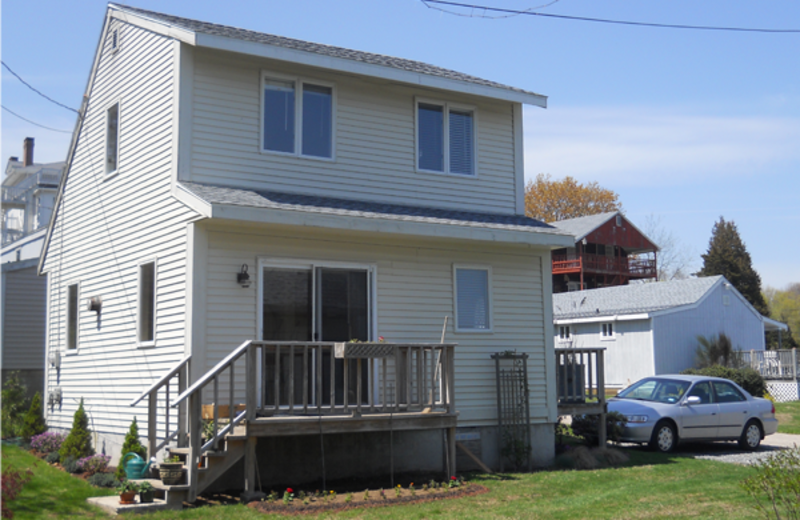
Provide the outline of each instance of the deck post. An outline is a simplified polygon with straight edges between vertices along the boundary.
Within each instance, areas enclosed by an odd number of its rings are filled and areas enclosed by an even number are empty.
[[[796,347],[792,349],[792,362],[793,378],[796,383],[798,380],[798,366],[797,353],[797,349]]]
[[[595,357],[597,365],[598,400],[602,407],[602,410],[600,416],[600,424],[598,429],[599,437],[599,444],[600,448],[607,448],[607,405],[605,395],[604,361],[604,350],[598,350]]]
[[[156,449],[158,445],[157,434],[157,390],[149,393],[148,408],[148,450],[150,457],[156,456]],[[167,432],[170,426],[166,424]],[[168,408],[170,403],[165,403]]]
[[[256,447],[258,438],[254,436],[248,436],[245,449],[245,493],[249,493],[252,495],[255,491],[256,461]]]
[[[447,444],[446,448],[448,455],[448,460],[449,464],[448,471],[448,482],[451,477],[456,475],[456,427],[451,427],[447,429]]]
[[[187,433],[188,433],[187,423],[188,419],[188,404],[184,402],[179,404],[177,412],[178,424],[178,436],[177,443],[178,447],[185,447],[188,443]],[[181,368],[178,372],[178,395],[180,395],[188,388],[188,376],[190,372],[190,363],[187,363],[185,367]]]
[[[199,460],[201,447],[202,424],[201,420],[202,402],[202,397],[201,392],[192,393],[189,399],[190,439],[190,449],[185,461],[189,487],[187,501],[192,502],[196,500],[198,489],[197,475],[198,476],[197,460]]]

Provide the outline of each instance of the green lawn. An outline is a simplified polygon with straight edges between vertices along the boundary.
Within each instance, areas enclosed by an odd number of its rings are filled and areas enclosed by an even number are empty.
[[[33,479],[25,485],[20,494],[10,505],[15,520],[68,518],[72,516],[83,518],[108,518],[101,510],[85,503],[87,497],[115,494],[113,490],[95,488],[84,481],[51,466],[27,452],[15,446],[3,443],[2,448],[2,466],[4,470],[10,467],[22,470],[30,468],[34,471]]]
[[[793,402],[775,403],[776,415],[779,421],[778,432],[792,434],[800,434],[800,401],[791,401]]]
[[[662,455],[632,448],[630,462],[623,468],[586,471],[549,471],[530,474],[510,474],[505,476],[475,475],[472,480],[489,487],[490,493],[474,497],[424,504],[358,510],[336,514],[324,514],[320,518],[489,518],[607,519],[626,518],[714,518],[735,519],[758,518],[758,514],[738,483],[753,472],[751,468],[717,462]],[[16,518],[96,518],[104,516],[85,504],[85,498],[113,492],[93,488],[82,481],[53,468],[15,447],[3,445],[3,466],[33,467],[36,476],[12,505]],[[278,518],[257,513],[243,506],[213,506],[151,514],[137,519],[259,519]]]

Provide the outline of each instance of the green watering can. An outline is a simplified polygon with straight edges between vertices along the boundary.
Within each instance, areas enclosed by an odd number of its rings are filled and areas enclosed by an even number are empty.
[[[126,473],[128,480],[145,478],[150,465],[150,460],[146,463],[137,453],[131,452],[124,455],[121,461]]]

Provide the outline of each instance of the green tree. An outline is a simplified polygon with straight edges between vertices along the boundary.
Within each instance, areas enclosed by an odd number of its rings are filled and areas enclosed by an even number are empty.
[[[121,457],[124,457],[128,453],[135,453],[144,458],[147,456],[147,449],[140,443],[139,438],[137,419],[134,417],[128,432],[125,437],[121,452]],[[119,481],[126,475],[122,464],[118,464],[115,476]]]
[[[800,347],[800,283],[789,284],[786,290],[779,290],[769,287],[763,292],[770,309],[770,317],[775,320],[789,325],[789,330],[781,332],[781,348],[788,349]],[[767,348],[778,349],[778,332],[767,333]]]
[[[720,365],[726,367],[730,367],[733,360],[733,347],[730,339],[724,332],[718,335],[707,338],[698,334],[697,339],[699,344],[696,353],[696,364],[697,368],[701,369],[716,365]]]
[[[46,431],[47,427],[44,419],[43,412],[41,394],[37,391],[32,400],[30,407],[24,417],[21,435],[26,442],[30,442],[31,437],[42,433]]]
[[[622,206],[618,199],[618,194],[614,191],[602,188],[595,182],[584,184],[577,182],[574,178],[567,176],[562,180],[552,181],[549,174],[539,174],[534,181],[529,181],[526,187],[525,196],[525,210],[527,216],[546,222],[551,222],[620,210]]]
[[[769,316],[769,309],[761,293],[761,278],[753,268],[751,258],[739,234],[735,223],[720,217],[719,221],[715,223],[707,252],[701,255],[704,263],[697,276],[709,276],[722,275],[746,298],[755,309],[763,315]]]
[[[73,457],[75,460],[95,454],[91,442],[91,431],[89,428],[88,417],[84,409],[83,398],[81,398],[80,404],[74,415],[72,428],[61,446],[59,452],[60,458],[63,462],[68,457]]]
[[[19,372],[15,371],[9,374],[4,382],[1,394],[2,402],[2,438],[8,438],[20,435],[23,423],[23,419],[25,411],[28,407],[26,396],[27,392],[27,388],[20,378]]]

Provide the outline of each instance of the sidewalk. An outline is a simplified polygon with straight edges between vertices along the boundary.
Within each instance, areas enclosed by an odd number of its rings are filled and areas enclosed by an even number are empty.
[[[795,446],[800,446],[800,435],[795,434],[775,433],[764,438],[761,445],[766,446],[785,448],[791,448]]]

